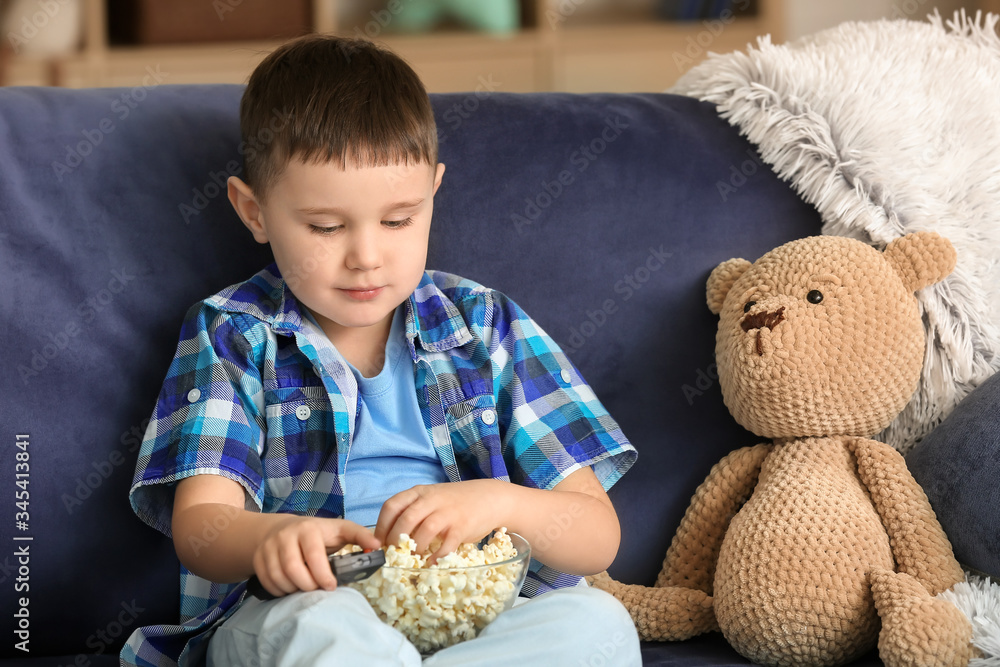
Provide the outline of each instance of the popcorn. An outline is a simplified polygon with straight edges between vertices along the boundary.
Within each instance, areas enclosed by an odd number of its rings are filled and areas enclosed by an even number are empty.
[[[364,581],[348,584],[366,597],[378,616],[401,632],[424,654],[474,637],[512,602],[527,564],[524,559],[496,567],[478,567],[509,560],[519,554],[505,528],[498,528],[481,548],[476,543],[463,543],[455,551],[440,558],[432,565],[427,564],[428,554],[417,554],[415,541],[403,533],[397,544],[385,547],[385,566]],[[348,553],[361,550],[355,545],[349,545],[336,553]],[[420,573],[390,568],[420,568]],[[431,545],[430,554],[438,548],[438,543]]]

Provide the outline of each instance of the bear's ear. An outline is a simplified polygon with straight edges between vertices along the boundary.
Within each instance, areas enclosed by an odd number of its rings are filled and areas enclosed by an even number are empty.
[[[721,263],[712,271],[708,279],[706,293],[708,307],[713,314],[719,314],[722,308],[724,300],[735,282],[747,270],[752,266],[751,262],[741,258],[734,258]]]
[[[955,249],[949,240],[932,231],[922,231],[908,234],[889,243],[884,252],[885,258],[900,276],[909,290],[913,292],[943,280],[955,268],[957,256]]]

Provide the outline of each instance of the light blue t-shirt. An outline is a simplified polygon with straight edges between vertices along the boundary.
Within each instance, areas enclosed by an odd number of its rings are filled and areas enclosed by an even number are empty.
[[[405,337],[405,309],[401,305],[395,311],[386,345],[384,366],[375,377],[365,378],[353,365],[347,364],[358,382],[358,401],[353,442],[350,446],[345,470],[344,491],[345,518],[364,526],[375,525],[384,502],[393,495],[417,485],[448,482],[447,476],[424,426],[417,400],[414,366]]]

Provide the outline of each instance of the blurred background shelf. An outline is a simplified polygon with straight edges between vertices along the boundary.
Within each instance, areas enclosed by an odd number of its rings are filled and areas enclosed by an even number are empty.
[[[116,86],[222,82],[241,83],[268,52],[290,37],[312,31],[370,38],[388,45],[412,64],[431,92],[500,91],[630,92],[663,90],[710,52],[737,51],[766,33],[777,43],[847,19],[869,19],[896,14],[920,20],[937,5],[946,16],[958,8],[999,10],[1000,0],[841,0],[837,3],[821,3],[816,0],[731,0],[727,2],[680,0],[516,0],[517,25],[502,31],[477,30],[455,19],[421,32],[402,32],[398,12],[413,0],[163,0],[0,0],[6,38],[0,51],[0,81],[3,85]],[[687,20],[668,20],[665,15],[682,13],[700,5],[710,12]]]
[[[409,60],[432,92],[499,90],[511,92],[559,91],[659,91],[669,86],[688,67],[704,57],[706,50],[736,50],[765,32],[782,39],[780,0],[738,0],[718,18],[668,22],[658,15],[659,0],[520,0],[520,23],[514,30],[501,32],[476,31],[451,22],[428,31],[410,34],[394,30],[392,13],[386,8],[399,7],[384,0],[317,0],[305,3],[307,17],[299,29],[275,33],[275,38],[231,41],[232,25],[238,17],[255,11],[252,0],[200,0],[202,16],[149,17],[143,29],[131,31],[146,38],[145,43],[123,45],[121,25],[131,18],[127,5],[142,5],[144,0],[26,0],[6,4],[7,25],[2,66],[3,85],[138,86],[159,83],[244,82],[255,65],[271,50],[291,36],[311,31],[368,37],[385,44]],[[35,47],[56,24],[80,16],[80,39],[64,53],[49,53]],[[176,37],[175,43],[152,43],[186,20],[198,42]],[[166,7],[164,0],[147,0]],[[150,72],[160,73],[156,82]]]

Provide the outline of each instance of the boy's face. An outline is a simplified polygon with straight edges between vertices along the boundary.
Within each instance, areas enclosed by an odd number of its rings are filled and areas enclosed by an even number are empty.
[[[245,183],[236,178],[230,179],[230,199],[258,242],[270,244],[279,269],[298,300],[309,309],[336,345],[337,339],[370,332],[383,340],[395,308],[408,298],[421,280],[425,267],[434,196],[441,181],[445,166],[424,164],[342,168],[332,163],[307,164],[293,159],[268,192],[266,203],[259,203]]]

